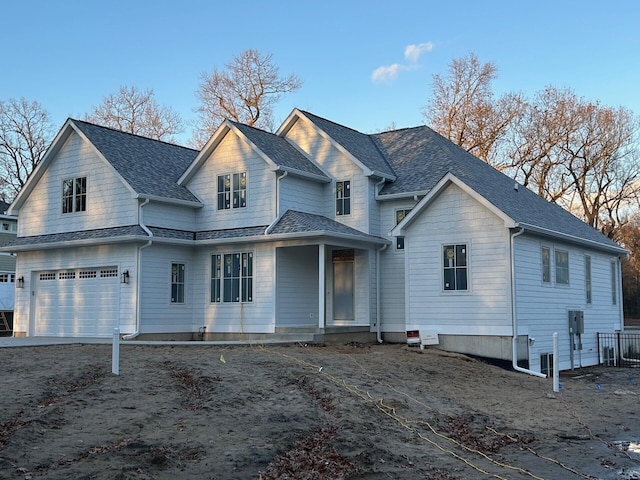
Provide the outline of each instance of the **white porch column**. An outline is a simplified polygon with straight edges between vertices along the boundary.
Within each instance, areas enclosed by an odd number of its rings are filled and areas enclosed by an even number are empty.
[[[326,297],[325,288],[325,260],[325,246],[322,242],[318,246],[318,261],[319,277],[318,279],[319,283],[318,298],[319,302],[318,319],[318,327],[322,329],[325,325],[325,317],[326,313],[325,302],[326,302],[325,295]]]

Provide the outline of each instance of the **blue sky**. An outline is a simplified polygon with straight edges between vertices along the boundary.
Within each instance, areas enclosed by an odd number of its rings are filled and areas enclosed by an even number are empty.
[[[305,82],[299,91],[281,98],[275,113],[279,124],[295,106],[366,133],[391,126],[406,127],[424,124],[422,109],[429,99],[433,74],[446,74],[449,63],[472,52],[483,62],[494,62],[500,71],[493,87],[497,95],[514,90],[530,97],[548,85],[571,88],[580,96],[610,106],[625,106],[640,116],[640,2],[633,0],[592,1],[588,0],[431,1],[323,0],[218,2],[214,1],[58,0],[22,0],[2,3],[0,100],[23,97],[38,101],[50,114],[57,129],[68,116],[80,118],[122,85],[154,90],[157,102],[174,108],[186,122],[185,132],[177,139],[185,144],[191,133],[189,122],[195,121],[196,93],[202,73],[221,68],[244,49],[253,48],[272,55],[282,75],[297,74]]]

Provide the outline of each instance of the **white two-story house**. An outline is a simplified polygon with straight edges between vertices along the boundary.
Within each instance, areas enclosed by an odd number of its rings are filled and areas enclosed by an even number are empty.
[[[448,350],[525,362],[534,372],[546,368],[554,331],[560,332],[561,368],[598,363],[596,332],[622,329],[620,262],[626,251],[558,206],[550,204],[425,126],[367,135],[296,108],[274,134],[229,121],[223,123],[201,152],[69,119],[10,208],[20,218],[17,241],[2,250],[18,253],[14,330],[18,336],[110,336],[117,326],[125,338],[258,340],[285,333],[314,334],[316,339],[349,338],[405,342],[407,331],[429,331]],[[569,331],[568,312],[582,312],[581,332]],[[568,350],[580,341],[580,355]]]

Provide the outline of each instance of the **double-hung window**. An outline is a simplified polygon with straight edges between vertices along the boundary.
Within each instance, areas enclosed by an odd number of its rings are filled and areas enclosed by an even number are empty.
[[[591,257],[587,255],[584,259],[585,261],[585,288],[586,304],[592,304],[592,290],[591,267]]]
[[[615,262],[611,262],[611,285],[612,301],[612,305],[616,305],[617,303],[617,271],[616,264]]]
[[[541,247],[542,271],[542,280],[543,284],[549,284],[551,281],[551,251],[549,247]]]
[[[234,208],[242,208],[246,207],[247,189],[247,176],[246,172],[232,174],[218,175],[217,180],[218,193],[217,194],[217,200],[218,210],[224,210]]]
[[[555,278],[556,284],[569,284],[569,257],[568,252],[560,250],[555,250]]]
[[[337,181],[336,184],[336,215],[350,215],[351,205],[350,181]]]
[[[87,182],[85,177],[78,177],[76,178],[66,179],[63,181],[62,194],[62,213],[69,213],[86,211]]]
[[[253,252],[242,252],[240,253],[218,254],[212,256],[211,283],[210,291],[211,297],[211,302],[217,303],[220,302],[252,302],[253,284]]]
[[[468,252],[466,244],[452,244],[443,246],[443,268],[444,272],[443,279],[443,287],[445,291],[464,291],[468,290]]]
[[[179,263],[171,263],[171,304],[181,304],[185,302],[185,264]]]

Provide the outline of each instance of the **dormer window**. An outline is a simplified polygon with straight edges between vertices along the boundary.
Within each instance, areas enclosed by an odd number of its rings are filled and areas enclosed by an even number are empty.
[[[79,177],[75,178],[67,179],[63,181],[62,196],[62,213],[82,212],[86,211],[86,204],[87,184],[86,177]]]
[[[217,176],[218,192],[218,210],[224,210],[234,208],[242,208],[246,207],[246,198],[247,176],[245,172],[222,175]]]
[[[336,184],[336,215],[350,215],[350,201],[351,197],[350,192],[350,181],[337,181]]]

